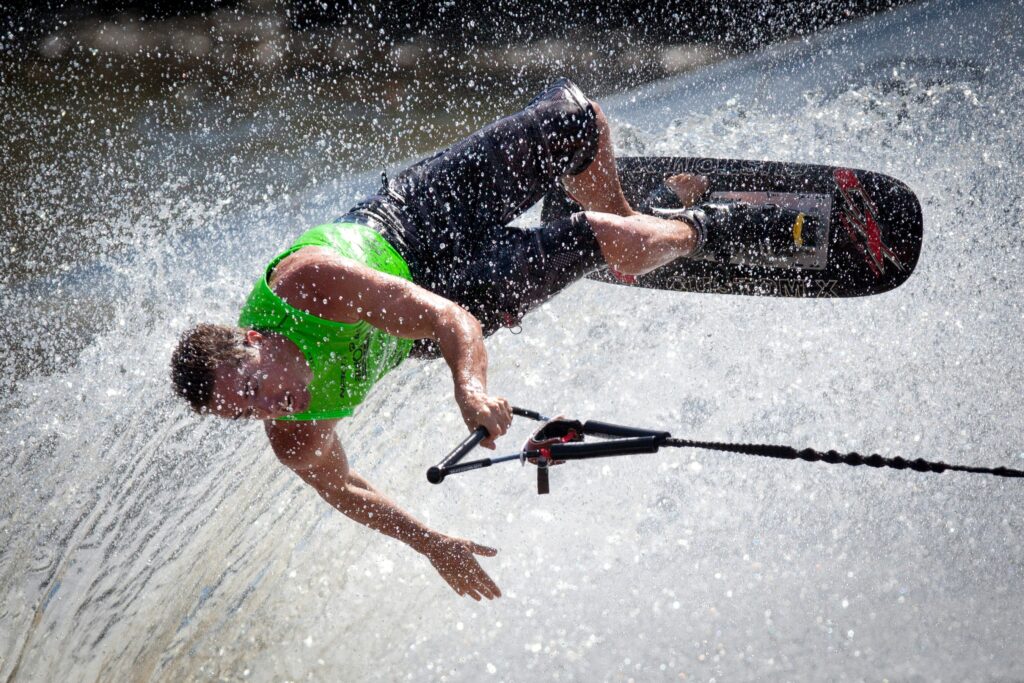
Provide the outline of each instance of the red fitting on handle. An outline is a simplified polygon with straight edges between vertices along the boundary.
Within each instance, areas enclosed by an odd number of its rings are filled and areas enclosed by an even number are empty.
[[[613,276],[617,280],[624,284],[631,285],[635,284],[637,279],[635,275],[622,273],[618,271],[613,268],[609,267],[609,271]]]

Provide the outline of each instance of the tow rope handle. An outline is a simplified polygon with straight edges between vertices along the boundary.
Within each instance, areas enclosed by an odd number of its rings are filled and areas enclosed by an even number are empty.
[[[516,454],[494,458],[486,458],[466,462],[462,461],[489,434],[484,427],[478,427],[436,465],[427,469],[427,480],[433,484],[441,484],[448,475],[484,468],[492,465],[517,459],[523,464],[528,459],[535,460],[537,467],[537,482],[538,494],[546,494],[550,492],[549,468],[554,462],[655,452],[671,438],[670,432],[631,427],[598,421],[587,421],[579,424],[579,435],[570,429],[571,437],[562,439],[557,443],[535,449],[523,450]],[[556,422],[536,411],[513,406],[512,411],[514,415],[550,424]],[[594,443],[583,443],[583,435],[597,436],[610,440]]]
[[[532,444],[512,455],[462,462],[463,458],[472,451],[488,433],[480,426],[440,462],[426,473],[429,482],[439,485],[448,475],[486,467],[503,462],[518,460],[523,464],[529,459],[537,464],[538,494],[550,492],[549,469],[552,464],[563,461],[657,452],[662,447],[695,448],[777,459],[894,469],[936,474],[949,471],[1012,478],[1024,478],[1024,470],[1005,467],[989,467],[955,464],[918,458],[911,460],[900,457],[887,457],[876,454],[864,455],[854,452],[820,451],[808,448],[798,450],[790,446],[715,442],[673,438],[669,432],[631,427],[596,421],[579,422],[562,418],[552,420],[535,411],[513,407],[512,414],[547,423],[536,433],[544,443]],[[583,443],[579,434],[602,437],[606,441]]]
[[[496,462],[502,462],[510,458],[491,459],[491,458],[460,464],[461,460],[472,451],[489,434],[485,427],[479,426],[473,432],[449,453],[435,466],[428,469],[427,474],[428,481],[433,484],[440,484],[450,474],[463,472],[490,466]],[[547,421],[548,418],[535,411],[513,406],[511,411],[515,415],[538,421]]]

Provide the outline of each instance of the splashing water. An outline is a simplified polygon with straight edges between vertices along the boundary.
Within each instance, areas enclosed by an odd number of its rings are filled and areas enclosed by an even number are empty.
[[[429,487],[422,472],[463,435],[445,365],[409,362],[389,376],[340,432],[354,467],[435,528],[498,546],[499,557],[484,562],[506,595],[491,605],[459,600],[416,553],[349,522],[275,461],[259,426],[193,418],[169,393],[166,365],[177,332],[196,319],[230,321],[260,266],[304,226],[335,216],[371,186],[371,178],[350,176],[250,210],[210,213],[208,203],[189,206],[188,187],[166,191],[182,204],[168,230],[148,231],[128,254],[64,278],[7,287],[5,312],[36,311],[37,335],[90,300],[106,308],[106,321],[78,358],[56,362],[56,372],[25,376],[2,397],[0,529],[0,675],[27,679],[626,680],[900,679],[962,680],[1024,677],[1020,648],[1024,489],[1017,481],[843,468],[683,451],[554,469],[552,496],[536,498],[528,471],[494,468]],[[784,443],[991,465],[1023,466],[1021,257],[1024,78],[1024,14],[1016,3],[938,3],[915,6],[619,96],[606,102],[621,152],[791,160],[870,168],[902,178],[920,195],[927,234],[917,274],[892,294],[857,300],[782,300],[640,291],[585,281],[526,318],[523,335],[489,339],[491,390],[544,412],[664,427],[681,437]],[[512,451],[528,426],[517,425],[504,450]]]

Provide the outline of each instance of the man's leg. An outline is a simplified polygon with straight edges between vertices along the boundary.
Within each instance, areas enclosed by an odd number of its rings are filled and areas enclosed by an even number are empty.
[[[595,115],[599,135],[597,150],[593,161],[580,174],[562,177],[563,185],[568,194],[587,211],[615,214],[621,216],[629,216],[635,214],[624,196],[619,179],[616,166],[609,123],[599,105],[591,99],[589,101]]]
[[[572,82],[560,78],[522,110],[493,123],[392,178],[380,196],[371,199],[389,209],[401,227],[395,241],[410,265],[416,282],[441,295],[464,304],[469,269],[488,257],[483,254],[500,241],[507,229],[506,225],[558,185],[558,179],[589,166],[597,151],[598,133],[587,99]]]
[[[586,98],[575,86],[556,84],[537,100],[563,102],[568,109],[549,109],[540,116],[545,134],[542,145],[562,169],[562,185],[586,210],[539,228],[525,229],[506,227],[494,232],[474,257],[460,269],[463,287],[455,298],[477,316],[489,332],[501,324],[514,324],[522,315],[605,263],[622,274],[642,274],[692,252],[696,243],[696,233],[688,223],[637,213],[628,204],[618,179],[608,122],[599,106]],[[566,118],[561,111],[576,112]]]
[[[622,275],[642,275],[694,252],[698,245],[698,235],[692,224],[679,220],[669,220],[642,214],[624,216],[608,213],[585,211],[584,215],[598,242],[604,261],[613,269]]]
[[[421,255],[416,281],[464,306],[483,323],[486,334],[503,325],[514,325],[523,314],[584,275],[606,263],[626,274],[647,272],[693,250],[693,235],[687,224],[638,214],[628,205],[618,180],[608,123],[599,107],[590,101],[569,81],[557,81],[524,110],[490,125],[439,154],[403,172],[392,181],[390,190],[399,196],[403,213],[415,223]],[[559,176],[588,211],[534,230],[503,226],[554,186]]]
[[[593,162],[579,174],[562,178],[565,189],[584,209],[586,219],[599,243],[602,254],[607,264],[620,273],[628,275],[641,275],[691,253],[697,245],[697,234],[692,225],[679,220],[668,220],[636,212],[629,205],[622,190],[616,167],[609,124],[598,104],[591,101],[599,131],[598,148]]]

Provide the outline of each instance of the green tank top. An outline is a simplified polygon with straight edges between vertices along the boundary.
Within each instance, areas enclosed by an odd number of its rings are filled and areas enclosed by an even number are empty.
[[[373,385],[408,356],[414,342],[390,335],[365,322],[343,323],[323,319],[288,305],[270,289],[268,279],[275,266],[287,256],[306,246],[328,247],[343,256],[378,271],[412,280],[408,266],[399,254],[382,236],[367,226],[355,223],[335,223],[317,226],[302,234],[293,245],[273,259],[251,292],[240,314],[238,324],[243,327],[283,334],[298,346],[312,370],[313,378],[309,386],[311,402],[306,412],[277,419],[284,420],[310,420],[349,417],[357,405],[362,402]]]

